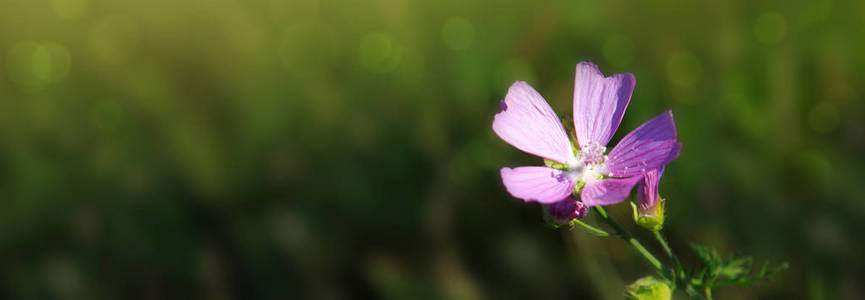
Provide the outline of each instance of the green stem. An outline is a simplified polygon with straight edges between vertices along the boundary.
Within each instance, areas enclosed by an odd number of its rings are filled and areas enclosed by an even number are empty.
[[[686,287],[686,293],[693,299],[698,299],[702,298],[702,294],[701,296],[700,294],[693,285],[688,284]]]
[[[705,287],[705,291],[706,299],[708,300],[710,300],[714,299],[712,297],[711,288],[707,287]]]
[[[660,261],[653,255],[635,238],[612,218],[608,214],[602,207],[596,205],[595,211],[612,227],[616,230],[618,234],[617,236],[628,242],[633,247],[651,264],[659,271],[663,272],[663,267]]]
[[[676,270],[676,275],[679,279],[684,280],[685,278],[685,274],[683,269],[679,261],[669,245],[663,237],[659,231],[652,231],[656,239],[661,245],[673,263]]]
[[[607,237],[611,235],[605,231],[587,224],[577,219],[573,219],[570,223],[571,227],[574,227],[575,224],[581,226],[593,234],[600,237]]]

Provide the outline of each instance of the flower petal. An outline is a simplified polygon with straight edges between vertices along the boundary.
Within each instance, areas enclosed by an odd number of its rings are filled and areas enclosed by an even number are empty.
[[[611,151],[608,155],[608,160],[606,164],[610,177],[627,177],[642,174],[648,170],[661,168],[679,156],[682,145],[676,141],[677,134],[671,110],[667,111],[643,124],[623,138]]]
[[[601,146],[606,146],[618,127],[630,100],[635,84],[635,79],[632,73],[615,74],[606,78],[600,71],[597,66],[589,62],[579,62],[576,67],[573,113],[577,138],[581,148],[596,143]]]
[[[508,143],[525,152],[562,163],[570,165],[577,163],[569,140],[563,126],[555,113],[539,93],[525,82],[518,81],[511,86],[505,98],[500,104],[501,110],[495,117],[492,127],[498,136]]]
[[[575,183],[569,179],[563,171],[545,167],[519,167],[514,169],[506,168],[501,168],[501,174],[504,185],[510,194],[527,202],[536,201],[544,204],[555,203],[569,196],[573,191]]]
[[[639,187],[638,202],[642,210],[647,210],[654,207],[658,204],[658,185],[664,169],[659,170],[657,169],[653,169],[646,172],[644,176],[644,180],[641,181]]]
[[[602,206],[615,204],[623,201],[629,195],[631,190],[642,178],[642,176],[636,176],[625,178],[609,178],[588,183],[581,192],[581,196],[582,202],[588,206]]]

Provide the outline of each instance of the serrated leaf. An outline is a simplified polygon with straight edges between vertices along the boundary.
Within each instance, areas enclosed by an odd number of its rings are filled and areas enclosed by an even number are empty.
[[[774,269],[772,273],[775,273],[783,271],[790,267],[788,262],[784,262],[778,266]]]
[[[697,255],[703,262],[707,267],[714,268],[722,264],[722,259],[718,254],[716,250],[704,246],[693,244],[692,248]]]
[[[785,262],[767,271],[768,267],[768,262],[764,263],[759,272],[749,275],[747,271],[736,278],[715,283],[714,286],[736,285],[743,286],[751,286],[755,282],[766,280],[768,280],[769,276],[773,275],[784,270],[789,267],[789,264]],[[750,270],[750,267],[746,269],[746,270]]]
[[[704,268],[700,270],[699,276],[704,282],[704,284],[709,285],[717,278],[723,266],[723,262],[716,250],[704,246],[693,244],[692,248],[698,257],[704,264]]]
[[[752,261],[751,257],[741,257],[732,259],[722,266],[719,271],[719,275],[723,276],[730,279],[735,279],[747,274],[751,268]]]

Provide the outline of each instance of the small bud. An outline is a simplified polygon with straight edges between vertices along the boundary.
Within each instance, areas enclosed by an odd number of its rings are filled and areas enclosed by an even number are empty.
[[[638,205],[631,204],[634,211],[634,219],[637,224],[652,231],[658,231],[663,227],[664,219],[664,200],[660,198],[658,191],[658,186],[663,170],[654,169],[645,173],[643,181],[639,184]]]
[[[672,291],[667,283],[652,276],[648,276],[639,279],[630,285],[628,287],[626,293],[626,299],[639,300],[669,300],[672,296]]]
[[[551,204],[547,206],[548,212],[552,219],[561,224],[565,224],[574,219],[581,219],[587,215],[588,211],[588,207],[578,200],[576,196],[572,195],[561,201]]]
[[[644,210],[636,205],[632,203],[631,204],[634,211],[634,219],[636,223],[640,226],[645,228],[651,231],[658,231],[663,228],[664,220],[664,202],[665,202],[662,198],[655,206],[647,210]]]

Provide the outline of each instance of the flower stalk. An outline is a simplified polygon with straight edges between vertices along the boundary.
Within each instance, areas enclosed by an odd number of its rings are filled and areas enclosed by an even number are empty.
[[[604,221],[616,230],[617,236],[627,242],[657,270],[663,272],[664,268],[661,262],[643,246],[641,242],[635,238],[617,222],[610,216],[606,212],[603,207],[598,206],[594,207],[595,213],[598,213]]]
[[[601,237],[609,237],[610,235],[609,233],[601,229],[592,226],[585,223],[578,219],[574,219],[569,222],[572,229],[576,225],[578,225],[582,227],[594,235]]]
[[[678,280],[684,280],[686,275],[678,259],[667,242],[662,235],[659,230],[657,231],[653,231],[654,236],[658,242],[664,249],[666,253],[672,262],[674,266],[675,270],[675,275],[674,277]]]

